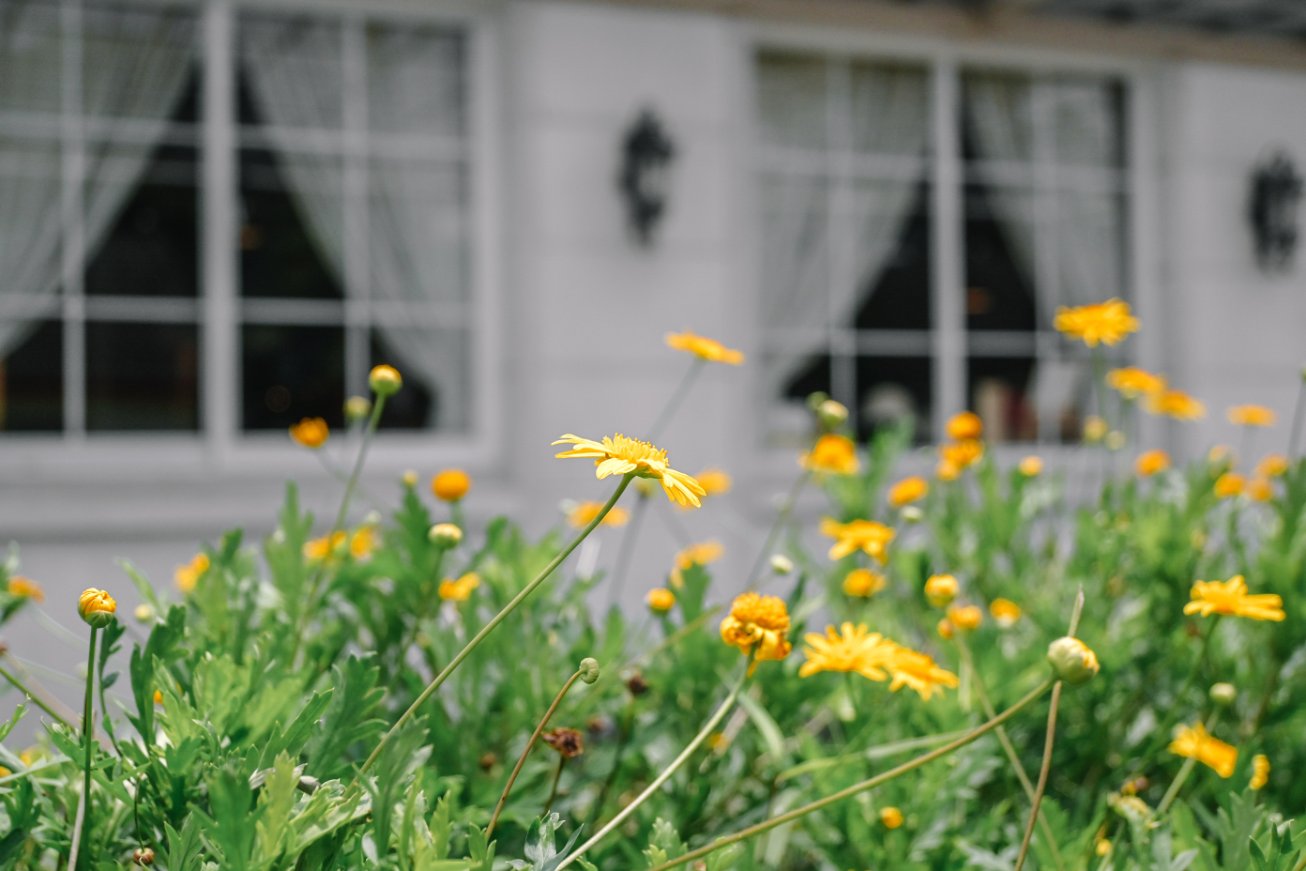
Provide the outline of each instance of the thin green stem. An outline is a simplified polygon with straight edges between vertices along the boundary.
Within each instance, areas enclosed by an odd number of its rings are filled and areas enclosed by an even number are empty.
[[[328,539],[343,528],[352,496],[357,484],[370,446],[377,428],[387,397],[383,394],[377,394],[371,413],[364,431],[357,456],[348,480]]]
[[[1195,755],[1187,758],[1160,801],[1153,813],[1153,817],[1158,817],[1164,814],[1176,799],[1182,787],[1190,775],[1198,760]],[[1203,728],[1209,731],[1214,725],[1218,715],[1218,711],[1213,711],[1203,724]]]
[[[780,508],[769,530],[762,547],[747,575],[746,589],[751,589],[755,583],[758,575],[765,564],[775,544],[776,540],[791,516],[802,489],[811,478],[812,472],[805,469],[792,486]]]
[[[696,357],[656,418],[646,437],[648,441],[655,442],[660,435],[663,428],[669,423],[678,407],[688,393],[690,387],[703,367],[705,360]]]
[[[561,777],[568,757],[564,755],[559,755],[558,763],[550,788],[549,794],[544,806],[541,816],[547,816],[557,796]]]
[[[490,840],[513,786],[525,763],[528,756],[547,724],[569,690],[582,674],[578,669],[567,680],[557,694],[532,733],[521,753],[507,781],[496,805],[485,833],[486,840]]]
[[[722,837],[712,843],[691,851],[682,856],[656,866],[648,871],[666,871],[703,857],[721,848],[746,839],[797,819],[847,798],[874,788],[966,746],[1006,722],[1049,690],[1055,681],[1049,676],[1036,687],[1005,711],[953,741],[889,770],[792,810]]]
[[[565,858],[557,867],[557,871],[568,867],[618,826],[655,792],[681,767],[716,728],[735,703],[750,671],[752,663],[751,659],[719,707],[677,757],[640,794],[594,834]]]
[[[93,742],[93,710],[96,646],[99,629],[92,625],[89,636],[89,648],[82,723],[82,740],[84,753],[83,774],[83,789],[79,800],[77,813],[72,834],[68,866],[68,871],[77,868],[79,849],[83,834],[89,828],[90,810],[90,793],[92,782]]]
[[[633,515],[623,535],[614,566],[611,582],[608,586],[607,604],[608,608],[613,604],[615,592],[620,589],[625,577],[643,519],[648,510],[649,497],[641,496],[633,509]]]
[[[1026,860],[1049,776],[1055,742],[1056,722],[1063,683],[1058,680],[1053,687],[1047,722],[1044,751],[1037,784],[1033,798],[1031,811],[1013,871],[1021,871]]]
[[[67,728],[72,729],[73,725],[70,721],[53,709],[51,705],[14,675],[4,668],[0,666],[0,677],[2,677],[24,694],[43,711]]]
[[[587,526],[546,565],[537,576],[524,587],[490,620],[477,633],[429,684],[385,734],[361,767],[359,775],[365,775],[376,761],[387,743],[448,678],[481,642],[550,576],[575,549],[604,519],[632,481],[634,475],[626,474],[621,480],[612,495]]]

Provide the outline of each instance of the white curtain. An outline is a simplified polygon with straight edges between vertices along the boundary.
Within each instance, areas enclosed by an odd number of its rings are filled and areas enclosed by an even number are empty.
[[[323,259],[345,285],[367,293],[378,316],[377,329],[407,367],[436,390],[440,428],[464,428],[470,404],[465,331],[436,325],[461,323],[468,309],[466,172],[463,156],[435,159],[367,157],[361,168],[366,174],[365,244],[366,265],[348,262],[342,158],[329,148],[305,149],[303,130],[326,131],[337,142],[344,123],[343,96],[348,89],[340,64],[344,35],[336,25],[270,19],[245,22],[241,29],[241,59],[253,96],[299,210]],[[463,104],[461,41],[445,33],[414,34],[369,27],[365,45],[369,124],[356,134],[387,133],[445,136],[460,133]]]
[[[32,135],[0,134],[0,308],[0,358],[12,351],[40,320],[56,313],[61,277],[63,175],[59,125],[66,40],[78,37],[63,32],[59,6],[38,0],[10,0],[0,6],[0,108],[21,113],[30,118]],[[91,258],[139,180],[183,88],[195,53],[195,18],[183,11],[105,9],[88,6],[81,13],[81,119],[89,135],[84,136],[83,232],[86,260]],[[132,125],[130,137],[120,135],[125,126]]]
[[[778,395],[797,369],[826,346],[828,325],[850,326],[894,250],[917,190],[918,177],[876,177],[858,170],[876,165],[875,158],[895,157],[900,168],[923,156],[929,128],[928,76],[916,69],[862,65],[839,67],[833,77],[824,61],[780,57],[761,60],[759,101],[764,144],[775,149],[770,171],[762,178],[761,276],[764,326],[787,336],[784,349],[763,362],[763,377],[769,395]],[[840,90],[832,99],[829,88],[832,78]]]

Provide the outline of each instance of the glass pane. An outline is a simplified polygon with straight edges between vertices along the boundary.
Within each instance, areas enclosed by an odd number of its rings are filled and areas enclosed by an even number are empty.
[[[465,134],[467,120],[466,48],[463,33],[446,29],[370,23],[366,30],[369,130],[378,133],[403,133],[459,137]]]
[[[199,267],[198,182],[198,151],[191,146],[163,145],[156,148],[127,144],[112,144],[99,147],[92,157],[85,191],[86,235],[92,253],[85,277],[85,292],[89,295],[168,296],[193,298],[198,295]]]
[[[856,402],[850,408],[859,439],[865,439],[881,428],[890,427],[908,419],[913,421],[915,442],[928,440],[932,402],[932,360],[927,356],[881,356],[861,355],[855,360],[857,392]]]
[[[58,321],[42,321],[36,324],[17,324],[0,322],[0,343],[12,349],[0,357],[0,432],[59,431],[63,425],[63,346],[62,323]]]
[[[929,300],[930,276],[930,188],[926,183],[860,182],[853,189],[853,227],[856,234],[848,250],[853,260],[851,267],[855,280],[855,298],[836,305],[836,323],[843,325],[855,324],[859,329],[929,329],[932,322],[932,307]]]
[[[58,113],[61,105],[63,50],[60,21],[61,6],[46,0],[0,0],[0,110]]]
[[[198,17],[191,11],[174,8],[155,8],[123,4],[92,2],[82,9],[82,109],[87,116],[109,118],[159,119],[172,116],[189,123],[199,121],[198,90],[191,74],[197,51]],[[172,114],[179,105],[183,110],[178,117]]]
[[[1089,409],[1089,362],[1083,359],[1047,359],[1038,361],[1031,354],[1006,357],[970,357],[968,361],[967,394],[969,405],[984,421],[985,438],[995,443],[1040,441],[1051,442],[1077,442],[1080,438],[1083,418]]]
[[[1124,164],[1124,113],[1125,89],[1119,81],[1094,78],[1066,78],[1049,88],[1052,105],[1057,160],[1063,163],[1108,168],[1122,168]]]
[[[198,328],[192,324],[88,322],[86,326],[87,403],[86,420],[88,431],[135,430],[180,430],[193,431],[198,429]]]
[[[968,330],[1016,331],[1029,332],[1039,328],[1050,329],[1051,306],[1038,306],[1035,294],[1037,267],[1035,245],[1034,215],[1035,198],[1029,191],[1020,188],[971,184],[965,187],[965,306]]]
[[[338,20],[245,15],[240,19],[238,30],[241,72],[238,94],[238,121],[243,125],[262,125],[284,128],[340,129],[343,125],[344,80],[342,31]]]
[[[305,417],[324,417],[332,427],[340,427],[343,418],[342,407],[345,396],[344,375],[344,330],[340,327],[318,327],[248,324],[241,329],[242,402],[241,419],[244,430],[283,429]]]
[[[34,317],[26,304],[35,302],[37,310],[48,308],[61,283],[62,193],[58,142],[12,139],[0,134],[0,215],[7,216],[0,237],[0,264],[5,264],[4,292],[0,292],[0,319]]]
[[[344,223],[342,182],[343,170],[340,158],[323,154],[277,154],[263,149],[247,148],[240,151],[240,221],[241,295],[248,297],[343,299]]]
[[[816,149],[827,148],[827,63],[819,58],[805,55],[768,51],[759,55],[757,70],[758,123],[763,142],[769,145]]]
[[[368,228],[370,243],[371,294],[378,302],[402,305],[422,304],[450,305],[464,303],[469,297],[468,199],[464,166],[458,162],[446,165],[415,161],[371,161],[369,169]]]
[[[371,335],[371,359],[377,362],[389,362],[402,372],[404,379],[404,388],[388,400],[381,424],[382,428],[395,429],[437,428],[442,432],[467,432],[471,423],[471,372],[470,345],[466,330],[432,327],[387,326],[374,329]]]
[[[924,69],[883,64],[854,63],[851,68],[851,105],[849,109],[853,148],[859,152],[905,156],[918,156],[925,153],[930,127],[931,106],[929,77]]]
[[[823,179],[807,176],[785,176],[776,174],[762,178],[760,191],[762,225],[760,276],[762,284],[764,324],[770,328],[791,329],[801,327],[822,328],[827,322],[830,251],[827,185]]]
[[[1100,301],[1112,297],[1130,298],[1126,258],[1127,222],[1125,197],[1120,194],[1060,191],[1056,199],[1056,218],[1053,235],[1056,241],[1055,253],[1060,283],[1060,305],[1081,305]]]
[[[968,71],[963,74],[963,138],[966,159],[1028,163],[1034,156],[1034,128],[1031,81],[1026,76],[1000,72]]]

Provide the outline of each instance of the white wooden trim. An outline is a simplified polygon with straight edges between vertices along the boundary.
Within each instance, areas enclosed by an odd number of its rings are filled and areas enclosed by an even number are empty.
[[[933,166],[931,193],[931,274],[930,289],[933,336],[932,361],[933,404],[930,431],[936,439],[942,437],[949,417],[965,408],[966,335],[964,301],[965,261],[961,163],[960,100],[960,71],[954,58],[938,57],[933,67],[931,119]]]

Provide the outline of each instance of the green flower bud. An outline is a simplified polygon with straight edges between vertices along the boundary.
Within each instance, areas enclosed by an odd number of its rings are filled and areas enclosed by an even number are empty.
[[[1226,682],[1219,682],[1212,685],[1209,690],[1209,695],[1212,702],[1221,707],[1229,707],[1235,703],[1237,696],[1237,689],[1233,684]]]
[[[346,421],[351,422],[355,422],[367,418],[372,409],[372,403],[367,397],[355,395],[350,397],[345,401],[343,410]]]
[[[402,377],[396,368],[383,364],[374,367],[369,374],[369,385],[372,391],[379,396],[386,397],[396,394],[402,386]]]
[[[789,575],[793,571],[794,567],[793,561],[783,554],[773,554],[770,558],[770,567],[775,574],[783,576]]]
[[[1086,682],[1098,673],[1100,667],[1095,653],[1076,637],[1064,636],[1049,644],[1047,658],[1059,680],[1071,685],[1078,685]]]
[[[817,418],[824,429],[832,431],[841,428],[848,420],[849,412],[846,406],[839,402],[832,399],[827,399],[819,404],[816,409]]]
[[[589,657],[582,659],[579,666],[580,678],[585,684],[592,684],[596,682],[600,675],[600,664],[595,658]]]
[[[433,525],[428,532],[428,539],[433,543],[442,548],[454,548],[461,542],[463,535],[462,530],[455,524],[446,522]]]

